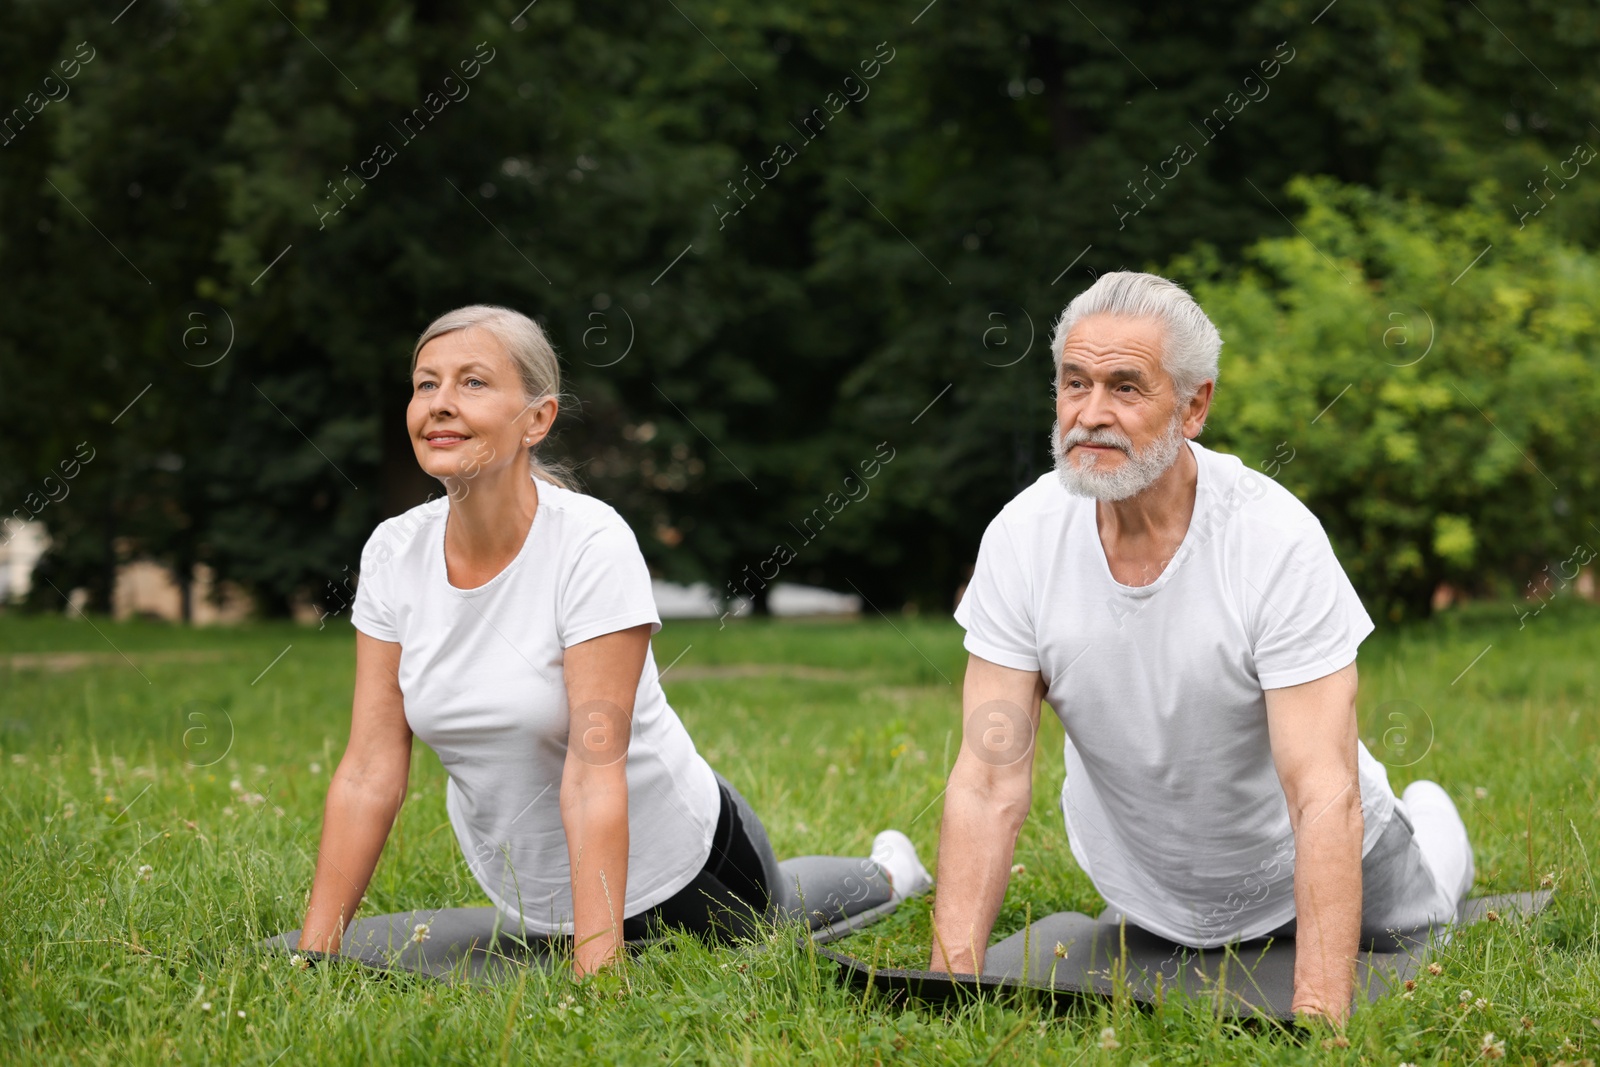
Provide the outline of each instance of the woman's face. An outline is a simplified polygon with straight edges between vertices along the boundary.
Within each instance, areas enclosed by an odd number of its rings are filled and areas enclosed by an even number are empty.
[[[486,330],[470,328],[438,336],[422,347],[412,376],[413,394],[407,409],[407,425],[418,463],[426,473],[443,481],[454,497],[459,487],[485,472],[503,470],[512,463],[526,464],[526,449],[542,440],[553,423],[558,403],[550,396],[532,404],[527,400],[517,368],[496,338]]]

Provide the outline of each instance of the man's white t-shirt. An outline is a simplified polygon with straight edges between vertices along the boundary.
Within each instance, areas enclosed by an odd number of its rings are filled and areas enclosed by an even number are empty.
[[[447,578],[443,548],[449,498],[432,500],[378,525],[364,549],[351,622],[372,637],[401,644],[399,681],[409,728],[437,753],[448,775],[445,807],[471,872],[512,929],[537,934],[572,933],[569,859],[559,800],[570,726],[562,663],[566,646],[649,622],[652,634],[661,629],[646,565],[630,527],[606,502],[539,480],[535,517],[519,554],[492,580],[473,589],[457,589]],[[693,879],[709,857],[720,804],[715,776],[664,696],[653,654],[647,652],[635,699],[626,767],[629,796],[629,849],[624,916],[634,916],[670,897]]]
[[[1203,947],[1266,934],[1293,917],[1293,838],[1286,800],[1272,759],[1263,691],[1313,681],[1349,665],[1373,626],[1314,515],[1285,488],[1232,457],[1188,442],[1198,466],[1195,508],[1184,542],[1154,582],[1134,588],[1113,579],[1098,532],[1095,500],[1068,493],[1051,470],[1010,502],[986,529],[973,576],[955,613],[969,652],[1004,667],[1041,672],[1050,704],[1066,729],[1063,809],[1072,853],[1111,908],[1138,926],[1178,942]],[[1358,753],[1366,854],[1381,834],[1395,803],[1385,769],[1362,745]]]

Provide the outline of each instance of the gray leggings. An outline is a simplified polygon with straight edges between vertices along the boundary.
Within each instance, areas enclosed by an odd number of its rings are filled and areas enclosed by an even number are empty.
[[[761,924],[784,920],[802,920],[814,931],[889,904],[893,897],[887,877],[873,859],[809,856],[778,862],[760,820],[748,803],[728,781],[718,773],[721,804],[710,855],[704,867],[684,889],[642,914],[624,919],[623,936],[630,941],[651,936],[666,927],[679,927],[716,942],[753,936]]]
[[[1460,904],[1472,886],[1474,875],[1472,850],[1459,814],[1443,788],[1427,780],[1414,781],[1395,802],[1393,815],[1362,862],[1362,904],[1361,941],[1383,951],[1394,951],[1425,935],[1429,927],[1454,922]],[[1293,919],[1267,936],[1294,936],[1298,921]]]

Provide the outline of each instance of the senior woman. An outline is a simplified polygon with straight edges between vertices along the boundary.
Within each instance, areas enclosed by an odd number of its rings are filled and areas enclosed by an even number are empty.
[[[358,631],[351,739],[328,788],[317,867],[299,944],[304,949],[333,953],[359,905],[406,791],[413,735],[435,750],[447,772],[446,811],[472,873],[511,931],[525,937],[572,937],[574,969],[581,976],[613,961],[623,942],[675,925],[714,940],[752,934],[756,921],[806,914],[817,925],[923,892],[931,882],[906,836],[890,829],[876,836],[872,859],[810,857],[778,865],[760,822],[740,795],[706,763],[665,697],[649,641],[660,627],[646,566],[631,530],[611,506],[581,493],[534,455],[556,418],[560,385],[556,354],[537,323],[510,309],[477,304],[450,312],[426,327],[414,349],[407,426],[418,464],[448,492],[379,525],[364,548],[352,620]]]

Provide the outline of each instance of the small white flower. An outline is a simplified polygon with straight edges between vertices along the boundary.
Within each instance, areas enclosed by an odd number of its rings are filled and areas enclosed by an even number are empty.
[[[296,969],[303,970],[309,968],[309,961],[302,955],[297,953],[291,955],[289,961],[292,967]]]
[[[153,867],[147,863],[139,867],[137,872],[138,876],[142,881],[149,882],[153,874]]]
[[[1463,989],[1458,996],[1459,1002],[1466,1003],[1472,999],[1473,995],[1471,989]]]
[[[1503,1040],[1497,1040],[1493,1031],[1483,1034],[1480,1051],[1485,1058],[1492,1059],[1500,1059],[1504,1057],[1505,1052]]]
[[[246,1017],[245,1011],[241,1010],[236,1010],[236,1016],[241,1019]]]
[[[322,767],[320,763],[314,761],[309,764],[309,772],[314,775],[322,773]]]
[[[238,800],[252,808],[257,807],[266,802],[266,797],[258,793],[250,792],[240,793]]]
[[[1104,1050],[1111,1051],[1120,1047],[1120,1042],[1116,1039],[1114,1028],[1110,1027],[1104,1027],[1100,1033],[1099,1046]]]
[[[1474,1001],[1473,1006],[1474,1010],[1483,1011],[1488,1005],[1487,999],[1482,998],[1478,998]]]
[[[1026,868],[1023,864],[1019,863],[1011,866],[1010,873],[1014,876],[1026,874]]]
[[[1476,799],[1481,800],[1487,799],[1489,795],[1488,790],[1484,787],[1478,786],[1480,787],[1475,787],[1474,792]]]
[[[419,923],[414,926],[411,940],[415,943],[422,943],[431,937],[429,924],[423,923]]]
[[[203,1012],[210,1012],[212,1009],[212,1003],[208,1001],[201,1003],[200,1007]]]
[[[235,777],[230,780],[229,787],[231,790],[237,793],[243,791],[243,785],[241,779]]]

